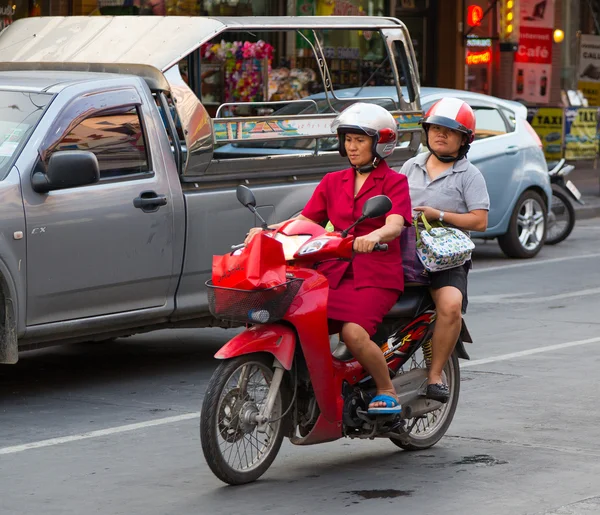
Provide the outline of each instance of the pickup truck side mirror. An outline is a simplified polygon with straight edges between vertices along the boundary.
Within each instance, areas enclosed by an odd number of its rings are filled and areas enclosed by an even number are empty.
[[[92,152],[86,151],[68,150],[70,151],[59,151],[51,155],[48,164],[46,172],[37,171],[33,175],[31,179],[33,190],[39,193],[46,193],[52,190],[64,189],[92,184],[99,182],[100,178],[100,174],[99,165],[96,156]]]

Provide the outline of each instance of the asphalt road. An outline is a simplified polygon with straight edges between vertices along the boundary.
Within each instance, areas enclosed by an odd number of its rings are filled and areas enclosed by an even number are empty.
[[[402,452],[387,440],[363,441],[346,440],[299,449],[286,442],[272,467],[256,484],[227,488],[210,473],[200,450],[197,415],[214,363],[210,357],[233,333],[221,330],[180,330],[143,335],[107,344],[77,344],[24,353],[18,365],[0,367],[0,514],[5,515],[99,514],[156,515],[343,513],[348,514],[379,513],[476,514],[600,514],[600,435],[596,394],[600,362],[600,218],[579,222],[573,235],[561,245],[545,248],[534,261],[513,261],[503,258],[495,242],[478,246],[470,282],[470,304],[467,322],[476,343],[467,347],[473,361],[463,362],[460,404],[447,436],[434,448],[418,453]]]

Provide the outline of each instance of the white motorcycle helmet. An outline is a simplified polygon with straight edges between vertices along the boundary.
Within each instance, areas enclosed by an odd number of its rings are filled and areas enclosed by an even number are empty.
[[[389,111],[379,105],[361,102],[357,102],[348,107],[334,119],[331,127],[333,132],[337,132],[339,144],[339,152],[343,157],[347,157],[344,141],[344,135],[348,133],[357,134],[365,134],[373,139],[372,151],[374,160],[371,166],[361,168],[371,168],[363,172],[373,170],[379,162],[392,154],[397,144],[398,138],[397,122]]]

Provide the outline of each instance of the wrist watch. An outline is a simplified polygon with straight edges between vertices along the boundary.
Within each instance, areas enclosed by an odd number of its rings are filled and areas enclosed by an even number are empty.
[[[441,222],[443,222],[444,216],[445,215],[444,211],[440,211],[439,214],[438,220]]]

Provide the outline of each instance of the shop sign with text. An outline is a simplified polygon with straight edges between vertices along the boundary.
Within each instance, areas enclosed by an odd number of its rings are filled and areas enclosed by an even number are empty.
[[[569,160],[595,159],[598,153],[598,108],[566,108],[565,113],[565,158]]]
[[[515,64],[513,74],[513,98],[530,104],[545,104],[549,102],[552,67],[552,29],[533,27],[522,27],[517,51],[515,55]]]
[[[592,35],[581,35],[580,40],[578,75],[578,89],[582,90],[583,94],[587,98],[589,105],[596,106],[600,106],[600,36]]]
[[[521,28],[528,27],[554,29],[554,10],[555,12],[554,0],[520,0],[520,24]]]
[[[558,160],[562,157],[563,143],[563,108],[549,108],[543,107],[541,108],[528,108],[528,120],[542,142],[544,154],[547,160]]]
[[[518,49],[515,55],[515,65],[513,69],[513,98],[529,104],[549,104],[552,67],[552,52],[555,4],[554,0],[519,0],[519,18],[520,32]]]

